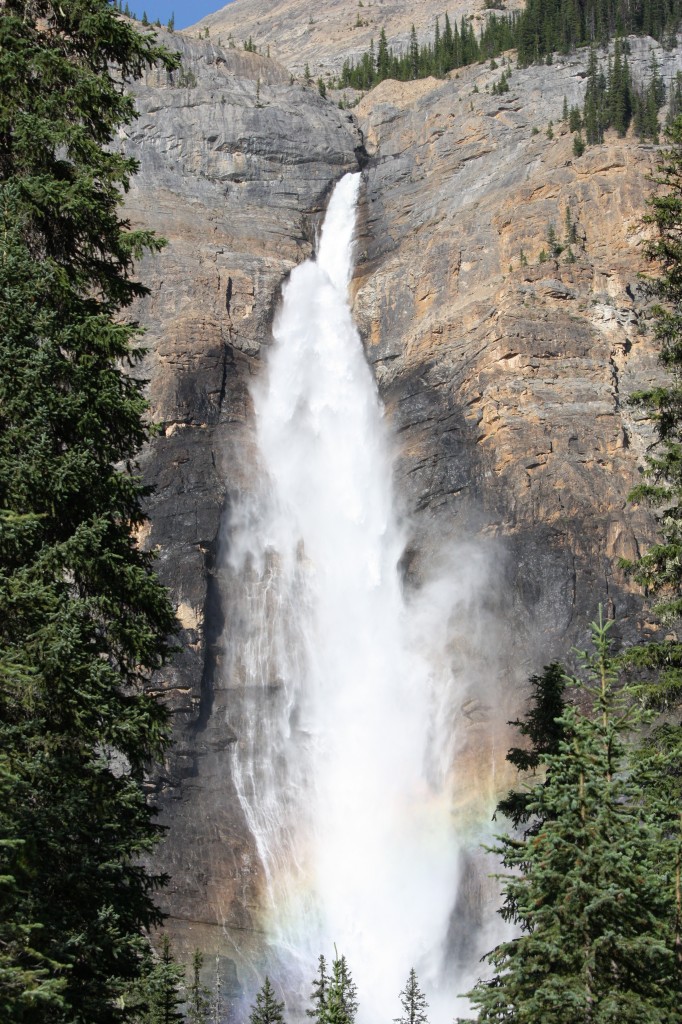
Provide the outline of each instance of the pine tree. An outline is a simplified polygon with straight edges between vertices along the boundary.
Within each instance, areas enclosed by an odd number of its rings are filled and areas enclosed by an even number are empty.
[[[336,956],[332,963],[332,970],[328,985],[326,1001],[326,1024],[354,1024],[358,1008],[357,991],[348,967],[345,956]]]
[[[377,62],[377,77],[380,82],[389,77],[390,71],[390,58],[388,48],[386,33],[383,27],[380,32]]]
[[[530,741],[529,747],[511,747],[505,758],[523,775],[535,775],[544,763],[547,756],[557,753],[564,734],[561,722],[566,706],[565,698],[566,678],[563,667],[555,662],[545,667],[541,675],[532,675],[529,680],[532,689],[528,711],[524,719],[518,719],[509,723],[517,728],[519,734]],[[511,790],[505,798],[499,801],[496,810],[510,819],[515,828],[535,817],[535,831],[537,831],[539,819],[531,807],[535,805],[528,789],[522,790]]]
[[[313,988],[310,996],[311,1000],[312,1006],[306,1010],[306,1015],[314,1020],[319,1024],[324,1024],[326,1019],[327,1007],[327,997],[329,982],[329,978],[327,974],[327,968],[325,956],[320,954],[318,961],[318,972],[313,983]]]
[[[266,975],[264,984],[256,997],[256,1004],[252,1007],[249,1019],[250,1024],[284,1024],[284,1003],[277,1000],[269,979]]]
[[[636,713],[626,704],[627,696],[616,692],[616,676],[608,640],[609,623],[601,621],[593,625],[594,652],[582,656],[587,683],[572,682],[593,705],[589,714],[567,706],[561,720],[564,735],[557,753],[544,757],[548,780],[532,790],[532,806],[542,821],[541,829],[523,839],[502,836],[496,851],[511,874],[505,876],[502,915],[522,929],[518,938],[503,942],[486,957],[495,971],[493,979],[478,984],[470,996],[478,1011],[478,1023],[524,1020],[524,1024],[611,1024],[617,1022],[671,1024],[679,1018],[680,970],[676,962],[671,922],[675,914],[674,882],[663,829],[656,815],[642,802],[640,789],[630,771],[626,735],[637,723]]]
[[[146,518],[141,506],[146,493],[135,474],[135,456],[147,438],[143,382],[121,370],[140,359],[139,330],[120,313],[145,290],[132,276],[134,258],[161,245],[149,232],[130,230],[118,207],[137,165],[111,144],[119,127],[133,120],[134,105],[124,86],[157,61],[172,70],[177,61],[103,0],[6,0],[0,19],[0,234],[0,741],[3,797],[0,809],[0,842],[3,854],[0,888],[2,1020],[32,1024],[112,1024],[127,1017],[121,999],[141,970],[145,932],[160,922],[152,892],[162,880],[149,875],[139,861],[158,837],[142,786],[145,768],[167,743],[167,713],[143,686],[168,655],[175,621],[168,598],[153,574],[153,558],[139,549],[134,536]]]
[[[191,982],[187,994],[187,1024],[208,1024],[211,1006],[210,991],[201,983],[201,974],[204,963],[204,957],[200,950],[196,949],[193,954]]]
[[[675,715],[672,720],[664,721],[651,730],[648,740],[648,751],[672,759],[673,765],[666,774],[678,774],[682,756],[682,645],[677,636],[682,613],[682,390],[678,371],[682,363],[682,244],[679,237],[682,224],[682,118],[678,117],[666,131],[668,146],[662,153],[655,181],[661,190],[649,199],[650,214],[644,219],[655,228],[656,237],[645,244],[645,255],[658,266],[658,275],[647,279],[648,293],[659,302],[653,308],[655,338],[659,346],[659,358],[671,375],[670,382],[632,396],[632,402],[648,411],[655,421],[659,443],[646,460],[645,481],[630,494],[631,501],[651,503],[656,509],[661,538],[635,563],[622,563],[650,596],[659,599],[653,609],[673,631],[662,642],[641,644],[625,653],[623,660],[641,675],[636,688],[638,698],[649,707]],[[666,785],[663,776],[657,785]]]
[[[428,1024],[428,1017],[426,1012],[428,1004],[424,995],[419,986],[417,977],[414,967],[409,973],[405,988],[400,994],[400,999],[403,1011],[400,1017],[394,1019],[394,1024]]]
[[[662,598],[655,611],[667,621],[672,623],[682,617],[682,391],[678,381],[679,368],[682,364],[682,244],[679,237],[682,224],[682,118],[678,118],[667,132],[668,148],[663,152],[655,181],[663,190],[649,199],[650,214],[644,219],[656,229],[656,237],[645,245],[645,256],[660,267],[660,273],[646,280],[650,295],[659,301],[653,310],[660,360],[672,375],[669,386],[660,386],[633,396],[633,402],[649,411],[655,420],[659,441],[657,451],[647,458],[646,471],[648,481],[632,491],[631,500],[649,502],[661,509],[658,516],[662,540],[653,546],[635,566],[629,566],[635,577],[649,592]],[[682,696],[682,673],[678,677],[674,670],[679,658],[682,664],[682,646],[668,643],[658,650],[659,657],[650,662],[651,667],[673,670],[663,680]],[[650,646],[649,651],[656,654],[656,647]]]
[[[416,31],[414,24],[412,24],[411,29],[409,47],[409,57],[410,77],[416,80],[419,76],[419,49]]]
[[[579,107],[575,105],[570,108],[569,117],[569,131],[572,133],[581,131],[582,127],[582,119]]]
[[[587,73],[587,83],[584,104],[584,124],[587,143],[591,145],[603,142],[603,133],[605,125],[603,110],[605,100],[604,93],[604,83],[600,74],[597,60],[596,49],[592,45],[589,55]],[[580,131],[580,124],[577,128],[572,127],[572,131]]]
[[[144,1009],[138,1015],[139,1024],[182,1024],[184,1017],[179,1008],[183,1001],[182,987],[184,969],[174,958],[168,936],[163,934],[160,954],[149,970],[140,988]]]

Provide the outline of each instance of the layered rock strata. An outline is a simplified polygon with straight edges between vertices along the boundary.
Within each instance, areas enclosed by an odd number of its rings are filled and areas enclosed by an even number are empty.
[[[618,558],[634,558],[651,533],[650,514],[629,504],[626,497],[638,479],[652,427],[628,403],[629,396],[660,373],[648,336],[648,315],[641,280],[645,206],[656,149],[609,133],[604,143],[574,157],[573,139],[562,119],[563,103],[582,105],[586,81],[583,53],[546,66],[511,72],[509,93],[491,94],[503,70],[480,66],[460,70],[445,82],[383,83],[360,102],[356,112],[370,153],[355,303],[370,359],[400,436],[398,477],[418,534],[433,536],[477,530],[490,537],[505,537],[508,595],[518,615],[514,625],[546,659],[585,639],[585,627],[601,600],[616,612],[626,634],[640,601],[618,567]],[[635,78],[643,81],[653,49],[669,81],[679,67],[679,53],[666,54],[648,40],[632,40],[629,60]]]
[[[250,457],[248,380],[256,370],[261,345],[267,345],[280,287],[292,268],[311,254],[316,231],[333,183],[348,170],[357,170],[363,141],[353,120],[313,92],[291,84],[289,71],[260,56],[162,33],[163,41],[182,52],[182,67],[171,76],[153,71],[137,89],[138,120],[120,139],[121,148],[138,159],[140,167],[126,199],[126,214],[134,226],[152,227],[169,242],[160,255],[145,259],[137,271],[151,291],[133,313],[147,329],[145,343],[150,351],[140,372],[149,380],[151,415],[160,430],[140,466],[154,492],[149,503],[150,523],[144,542],[158,551],[158,571],[177,601],[183,650],[160,682],[174,714],[175,742],[153,792],[162,823],[171,829],[153,865],[172,876],[161,902],[172,914],[171,929],[179,955],[188,960],[194,947],[207,954],[207,979],[213,987],[218,979],[226,1006],[238,997],[244,977],[258,957],[260,866],[230,778],[230,746],[236,737],[226,726],[225,702],[240,700],[221,673],[225,610],[218,577],[223,531]]]
[[[306,64],[314,78],[339,75],[345,60],[359,61],[373,41],[376,50],[381,30],[385,30],[389,47],[397,54],[407,54],[413,24],[420,44],[432,44],[437,17],[442,32],[446,10],[453,25],[463,17],[472,17],[478,29],[490,11],[481,0],[460,0],[444,5],[438,0],[421,0],[418,4],[405,0],[329,0],[314,10],[306,0],[235,0],[197,23],[186,31],[195,37],[208,31],[211,38],[221,40],[224,46],[230,42],[241,48],[249,39],[260,52],[267,52],[302,77]],[[509,11],[523,7],[523,0],[508,0],[503,7]]]
[[[174,712],[175,743],[153,794],[169,832],[154,862],[173,877],[163,898],[181,957],[197,946],[207,954],[211,984],[219,981],[226,1008],[235,1003],[262,963],[262,871],[231,778],[231,745],[239,740],[241,679],[227,672],[231,611],[222,568],[230,537],[230,510],[247,481],[254,459],[249,380],[260,371],[282,285],[291,268],[311,254],[317,225],[334,181],[369,160],[360,211],[359,260],[353,291],[357,320],[396,434],[396,487],[410,538],[403,565],[407,586],[419,587],[436,562],[477,575],[470,631],[459,629],[451,652],[470,672],[461,710],[470,728],[459,784],[461,803],[492,788],[489,765],[500,761],[507,737],[498,727],[519,702],[526,674],[583,640],[599,601],[618,617],[621,636],[634,636],[641,626],[641,597],[618,568],[618,557],[632,557],[653,533],[650,516],[626,502],[652,434],[626,399],[659,372],[647,334],[648,316],[640,284],[642,219],[656,149],[614,136],[576,158],[561,118],[563,103],[583,103],[586,55],[511,74],[509,93],[492,95],[503,68],[472,67],[439,82],[382,83],[350,115],[292,81],[290,70],[256,54],[218,46],[211,40],[167,35],[166,42],[182,51],[182,68],[170,77],[153,72],[137,91],[139,119],[119,144],[141,162],[125,205],[129,218],[166,236],[169,246],[138,269],[152,293],[134,311],[148,329],[146,364],[152,413],[161,430],[141,462],[145,477],[154,488],[145,543],[158,550],[160,573],[177,599],[184,649],[160,683]],[[636,77],[643,79],[653,43],[634,40],[630,62]],[[476,924],[481,886],[472,870],[463,913]],[[655,49],[667,80],[682,64],[678,54]]]

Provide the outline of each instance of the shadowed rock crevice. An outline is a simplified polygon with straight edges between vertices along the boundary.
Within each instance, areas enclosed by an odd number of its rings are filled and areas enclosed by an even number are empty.
[[[232,756],[245,714],[273,696],[276,680],[248,695],[230,658],[230,588],[223,568],[233,496],[251,487],[255,453],[249,383],[261,370],[282,286],[293,268],[310,255],[332,185],[346,172],[364,168],[353,310],[394,432],[396,493],[408,541],[401,565],[406,589],[417,595],[436,567],[452,575],[486,570],[476,626],[451,652],[454,664],[480,654],[471,682],[485,697],[466,691],[461,710],[469,731],[466,785],[489,801],[479,765],[503,764],[504,731],[494,731],[493,696],[501,693],[512,717],[528,675],[584,641],[600,600],[616,615],[624,642],[638,633],[643,598],[617,567],[619,557],[634,557],[655,533],[650,514],[626,501],[654,432],[627,398],[660,374],[647,330],[649,317],[637,282],[653,148],[611,136],[578,159],[560,115],[563,102],[582,105],[585,85],[585,54],[512,73],[508,103],[489,93],[498,75],[482,64],[438,82],[383,83],[355,107],[355,118],[291,79],[289,71],[264,57],[177,35],[162,38],[178,48],[197,85],[179,89],[152,72],[136,94],[141,117],[119,146],[141,162],[125,206],[132,225],[155,228],[170,244],[138,269],[152,291],[133,312],[148,328],[146,365],[152,418],[163,428],[139,463],[154,491],[149,503],[151,523],[141,541],[158,551],[159,571],[176,599],[186,647],[159,681],[175,716],[175,745],[155,783],[161,821],[171,827],[153,865],[174,877],[164,901],[181,958],[198,946],[220,967],[234,1000],[264,962],[263,871],[233,782]],[[628,62],[640,82],[653,47],[666,80],[682,67],[680,54],[634,39]],[[542,256],[550,223],[561,233],[567,207],[576,228],[575,260]],[[471,928],[478,928],[475,867],[466,867]],[[544,133],[550,116],[555,122],[553,140]],[[462,560],[443,558],[444,546]]]

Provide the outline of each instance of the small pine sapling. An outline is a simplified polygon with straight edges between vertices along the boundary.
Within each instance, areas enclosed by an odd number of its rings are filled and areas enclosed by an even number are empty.
[[[400,999],[402,1006],[402,1013],[400,1017],[394,1019],[394,1024],[428,1024],[427,1010],[428,1006],[425,996],[420,988],[415,970],[413,967],[409,973],[405,988],[400,994]]]
[[[201,984],[201,973],[204,963],[204,957],[200,950],[196,949],[192,958],[192,976],[187,995],[187,1024],[209,1024],[211,1007],[209,990]]]
[[[327,974],[326,958],[321,953],[318,960],[318,971],[313,983],[313,988],[310,996],[311,1000],[312,1006],[306,1010],[306,1016],[311,1018],[319,1024],[324,1024],[326,1019],[327,1007],[327,998],[329,982],[329,977]]]
[[[277,1000],[272,986],[267,975],[264,983],[256,998],[256,1003],[252,1008],[249,1017],[250,1024],[284,1024],[284,1003]]]

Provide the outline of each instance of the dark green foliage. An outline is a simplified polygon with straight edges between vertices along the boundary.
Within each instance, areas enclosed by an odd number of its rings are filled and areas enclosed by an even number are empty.
[[[251,1011],[249,1018],[250,1024],[284,1024],[284,1003],[276,999],[274,991],[268,977],[266,977],[264,984],[256,997],[256,1002]]]
[[[197,85],[197,79],[193,70],[180,62],[178,67],[168,74],[170,84],[178,88],[195,88]]]
[[[583,112],[584,126],[587,143],[591,145],[601,143],[608,118],[606,110],[607,105],[606,92],[606,80],[598,65],[596,50],[593,45],[590,50],[587,73],[587,81]]]
[[[585,143],[580,133],[576,133],[573,138],[573,156],[579,157],[583,155],[585,148]]]
[[[627,735],[637,724],[637,714],[627,705],[628,695],[616,692],[616,677],[608,643],[608,626],[600,620],[593,627],[594,652],[582,657],[586,681],[573,683],[580,691],[580,704],[590,703],[589,714],[568,706],[558,723],[563,733],[556,752],[542,757],[548,776],[531,790],[529,806],[543,824],[525,838],[502,837],[495,850],[512,873],[504,876],[504,904],[500,913],[522,931],[517,938],[503,942],[486,957],[495,972],[491,980],[479,983],[470,995],[478,1011],[478,1024],[522,1021],[526,1024],[616,1024],[672,1024],[679,1019],[680,965],[675,955],[675,863],[660,814],[642,802],[638,781],[631,772]]]
[[[648,81],[644,88],[637,90],[633,90],[633,112],[635,132],[640,139],[649,139],[654,142],[658,142],[659,134],[658,112],[665,102],[666,90],[654,53],[651,53]]]
[[[394,1019],[394,1024],[428,1024],[428,1017],[426,1012],[428,1004],[424,995],[420,988],[415,970],[412,968],[409,973],[405,988],[400,994],[400,999],[403,1011],[400,1017]]]
[[[566,205],[565,212],[565,240],[567,245],[574,245],[578,243],[577,225],[572,217],[570,207]]]
[[[525,10],[516,27],[519,65],[524,66],[543,61],[554,52],[566,54],[583,45],[605,45],[618,34],[650,35],[660,41],[674,33],[680,25],[682,6],[681,0],[607,0],[527,0]]]
[[[637,564],[634,570],[635,578],[650,592],[663,598],[656,611],[671,621],[682,615],[682,533],[680,529],[682,492],[682,392],[679,383],[679,369],[682,364],[682,243],[679,238],[682,225],[682,119],[677,119],[667,133],[668,147],[662,154],[655,180],[662,190],[649,201],[650,212],[646,219],[656,229],[656,237],[645,245],[645,255],[660,267],[660,275],[646,279],[649,293],[660,302],[654,307],[655,331],[661,362],[672,374],[669,385],[636,394],[633,401],[654,416],[659,440],[658,449],[646,460],[646,480],[630,497],[636,501],[648,501],[659,508],[659,522],[662,538]],[[676,660],[675,648],[669,647],[665,650]]]
[[[503,72],[501,78],[495,83],[494,83],[491,91],[493,95],[500,95],[509,92],[509,82],[510,72]]]
[[[615,44],[613,64],[609,64],[607,101],[608,115],[608,125],[614,128],[620,137],[624,137],[630,124],[633,104],[632,88],[627,59],[627,55],[622,54],[622,46],[618,37]]]
[[[675,119],[682,113],[682,72],[678,71],[670,87],[670,94],[668,100],[668,111],[666,117],[666,129],[670,128]]]
[[[649,199],[650,214],[644,219],[655,228],[656,236],[645,245],[645,255],[659,267],[657,276],[645,279],[649,295],[658,301],[653,308],[655,337],[659,347],[659,358],[671,374],[669,383],[633,395],[631,401],[647,411],[654,419],[659,442],[646,461],[645,481],[631,493],[630,500],[649,502],[656,510],[661,538],[635,563],[624,563],[625,567],[657,602],[654,610],[666,623],[678,625],[682,614],[682,392],[679,373],[682,362],[682,242],[679,237],[682,226],[682,118],[678,117],[666,131],[668,147],[662,152],[655,179],[660,191]],[[627,652],[622,661],[638,672],[637,697],[647,706],[674,717],[651,731],[647,745],[650,754],[658,753],[669,758],[672,772],[679,778],[682,762],[682,645],[674,639],[639,646]]]
[[[625,135],[634,117],[635,134],[642,139],[658,140],[658,112],[665,101],[665,87],[654,54],[651,56],[648,79],[644,86],[637,88],[633,85],[628,65],[625,43],[618,36],[615,41],[613,60],[608,61],[606,75],[599,65],[595,47],[590,48],[583,120],[587,145],[602,143],[606,128],[613,128],[621,138]],[[569,126],[573,132],[581,130],[578,108],[571,111]]]
[[[388,48],[385,29],[382,27],[380,34],[376,67],[376,71],[378,82],[390,77],[391,59]],[[438,19],[436,22],[436,33],[439,37]]]
[[[133,537],[145,519],[141,505],[146,494],[135,474],[134,458],[147,437],[143,383],[121,371],[139,359],[139,330],[119,315],[145,289],[131,276],[134,258],[160,245],[147,231],[131,231],[119,212],[120,198],[137,166],[110,144],[117,129],[135,116],[124,85],[159,60],[170,70],[177,62],[103,0],[6,0],[0,19],[0,350],[0,742],[2,764],[0,920],[3,1022],[103,1024],[127,1019],[121,997],[140,972],[145,944],[141,933],[159,922],[152,896],[158,882],[139,863],[158,835],[142,787],[144,768],[167,743],[167,714],[143,686],[166,659],[175,623],[169,600],[153,574],[152,557],[139,549]]]
[[[550,222],[547,232],[547,242],[550,253],[552,257],[556,258],[563,252],[564,246],[559,242],[554,223]]]
[[[404,81],[431,76],[441,76],[453,69],[494,57],[515,45],[515,25],[518,16],[502,17],[490,14],[479,38],[475,34],[472,19],[464,17],[453,27],[446,12],[443,32],[437,18],[433,43],[420,45],[413,25],[407,53],[396,54],[388,46],[385,30],[381,30],[378,52],[375,58],[373,45],[357,62],[345,61],[337,86],[368,89],[387,78]]]
[[[211,1007],[210,991],[201,984],[201,973],[204,963],[204,957],[200,950],[196,949],[193,954],[192,960],[191,981],[187,993],[187,1004],[186,1011],[188,1024],[208,1024]]]
[[[543,62],[551,65],[553,53],[567,54],[581,46],[605,46],[611,39],[628,34],[650,35],[659,40],[673,39],[682,19],[682,0],[528,0],[524,11],[506,15],[488,14],[479,37],[475,34],[471,18],[463,17],[452,25],[446,12],[443,31],[437,18],[432,43],[420,45],[413,27],[407,52],[397,54],[388,46],[383,28],[378,57],[368,50],[357,62],[346,61],[337,85],[366,90],[388,77],[403,81],[432,75],[440,76],[453,69],[493,58],[512,48],[517,48],[519,68]],[[609,109],[610,123],[620,132],[625,131],[632,113],[633,99],[628,89],[627,48],[623,43],[614,65],[615,75]],[[590,144],[600,140],[605,125],[600,126],[591,110],[587,139]],[[487,9],[500,6],[496,3],[486,3]]]
[[[182,1024],[184,1017],[180,1009],[183,999],[182,986],[184,978],[184,968],[175,961],[168,936],[164,934],[162,940],[161,951],[158,957],[148,969],[139,990],[142,1006],[135,1016],[135,1024]]]
[[[570,132],[580,132],[582,127],[582,119],[579,107],[575,105],[570,108],[568,123]]]
[[[562,666],[556,662],[545,667],[541,675],[532,675],[529,680],[532,689],[528,711],[524,719],[509,722],[530,742],[527,747],[512,747],[505,757],[521,774],[534,776],[545,761],[546,757],[557,753],[564,734],[561,719],[566,707],[565,697],[566,677]],[[527,823],[537,814],[531,807],[534,799],[527,788],[522,791],[512,790],[497,804],[497,810],[511,820],[515,828]]]

